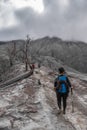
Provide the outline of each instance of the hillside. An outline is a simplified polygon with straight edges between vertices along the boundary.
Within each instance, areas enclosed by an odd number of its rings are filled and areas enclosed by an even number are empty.
[[[87,128],[87,92],[87,68],[86,64],[87,60],[87,54],[86,52],[87,48],[87,44],[80,42],[74,42],[64,41],[58,38],[52,38],[46,37],[44,38],[38,39],[30,42],[29,46],[28,47],[28,56],[30,60],[31,63],[35,63],[35,70],[33,75],[25,79],[21,78],[21,80],[12,80],[16,78],[19,79],[21,74],[23,78],[24,77],[23,72],[25,75],[25,64],[22,58],[23,58],[23,54],[21,49],[26,49],[22,47],[24,47],[25,40],[12,41],[0,44],[0,72],[2,72],[2,68],[4,73],[0,73],[2,81],[0,83],[3,87],[2,83],[8,83],[9,80],[16,81],[12,84],[8,85],[5,84],[4,87],[0,88],[0,129],[3,130],[67,130],[86,130]],[[61,113],[61,115],[58,115],[58,108],[56,100],[56,96],[55,92],[53,88],[54,80],[57,75],[57,71],[59,66],[64,66],[64,67],[67,71],[67,73],[69,76],[72,86],[74,87],[73,96],[70,93],[68,100],[68,104],[66,114]],[[14,50],[14,46],[15,47],[15,58],[12,57],[11,56],[14,54],[10,55],[10,51]],[[12,58],[13,62],[13,66],[9,66],[9,59],[11,57]],[[72,114],[72,109],[74,109],[74,111]],[[84,74],[80,72],[84,72],[86,74]],[[40,66],[38,67],[38,62]]]
[[[44,38],[33,41],[31,44],[32,47],[31,48],[32,55],[37,55],[37,57],[43,56],[47,56],[54,57],[56,62],[60,63],[61,61],[62,63],[62,64],[66,65],[77,70],[81,72],[87,73],[87,65],[86,67],[87,61],[87,44],[86,44],[82,42],[65,41],[64,41],[58,38],[52,37],[54,38],[45,37]],[[43,63],[43,60],[42,61]]]
[[[40,39],[34,40],[31,41],[28,47],[28,55],[30,59],[30,62],[35,63],[39,63],[41,65],[47,66],[51,68],[52,70],[56,70],[59,68],[57,67],[64,66],[67,70],[74,71],[72,72],[78,71],[83,73],[87,73],[87,65],[86,67],[87,61],[87,44],[83,42],[67,41],[63,41],[62,39],[55,37],[49,38],[51,37],[45,37]],[[2,57],[3,57],[5,64],[4,66],[9,66],[9,64],[7,60],[9,59],[9,54],[7,52],[7,48],[10,48],[10,51],[12,47],[9,47],[13,45],[11,44],[15,44],[16,46],[16,61],[19,62],[23,62],[22,57],[23,57],[23,53],[21,52],[19,53],[18,51],[24,48],[24,45],[25,41],[23,40],[14,40],[12,41],[6,42],[6,44],[1,42],[0,47],[0,63],[3,62]],[[1,67],[1,63],[0,65]]]

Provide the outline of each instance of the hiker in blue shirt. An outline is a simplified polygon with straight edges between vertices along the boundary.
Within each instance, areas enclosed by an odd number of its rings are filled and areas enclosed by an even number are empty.
[[[59,115],[61,112],[61,99],[63,102],[63,113],[64,115],[66,111],[66,107],[67,103],[66,104],[69,91],[69,87],[70,88],[72,89],[71,84],[66,74],[65,75],[65,71],[63,67],[62,67],[58,69],[59,73],[58,77],[56,78],[54,84],[54,88],[56,92],[57,97],[57,101],[59,109]]]

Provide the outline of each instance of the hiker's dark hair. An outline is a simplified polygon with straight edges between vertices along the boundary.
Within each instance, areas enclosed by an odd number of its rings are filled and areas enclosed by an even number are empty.
[[[64,68],[62,67],[61,66],[58,70],[60,74],[61,73],[65,72]]]

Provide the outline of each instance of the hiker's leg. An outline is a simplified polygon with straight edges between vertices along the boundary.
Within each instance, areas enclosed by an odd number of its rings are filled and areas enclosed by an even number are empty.
[[[57,103],[60,110],[61,108],[61,94],[59,93],[57,93]]]
[[[67,103],[67,94],[63,94],[62,97],[63,95],[63,113],[65,114]]]

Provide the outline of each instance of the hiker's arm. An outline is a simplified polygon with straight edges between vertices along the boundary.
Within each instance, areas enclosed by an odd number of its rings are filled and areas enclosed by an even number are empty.
[[[56,92],[57,88],[57,80],[54,84],[54,89]]]
[[[71,95],[73,92],[73,87],[71,85],[69,78],[67,76],[67,82],[68,84],[71,89]]]
[[[58,82],[57,84],[58,80],[57,82],[58,78],[56,78],[54,82],[54,89],[56,92],[58,84]]]
[[[67,78],[67,82],[69,87],[71,88],[71,84],[68,77]]]
[[[54,91],[56,91],[56,87],[54,87]]]

